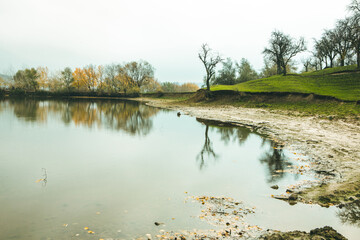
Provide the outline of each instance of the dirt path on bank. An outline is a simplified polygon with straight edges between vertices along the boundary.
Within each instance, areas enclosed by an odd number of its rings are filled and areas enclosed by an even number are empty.
[[[298,115],[284,111],[273,111],[265,109],[253,108],[247,108],[228,106],[207,106],[204,104],[185,104],[170,100],[139,98],[136,101],[142,101],[151,106],[176,110],[184,114],[200,118],[234,123],[256,129],[257,132],[268,135],[269,137],[285,144],[285,148],[294,149],[309,157],[313,164],[311,170],[321,173],[324,177],[320,187],[314,187],[310,189],[297,189],[302,191],[301,197],[303,201],[314,202],[322,204],[337,204],[360,199],[360,195],[356,196],[360,189],[360,123],[341,120],[332,120],[322,119],[315,116],[304,116]]]

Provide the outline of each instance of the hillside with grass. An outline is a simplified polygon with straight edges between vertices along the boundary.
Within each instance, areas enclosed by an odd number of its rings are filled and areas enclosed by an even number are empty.
[[[234,85],[218,85],[210,87],[212,91],[225,90],[230,90],[244,92],[279,92],[302,93],[311,93],[319,95],[334,97],[341,100],[350,101],[356,101],[360,100],[360,71],[354,66],[346,66],[344,67],[340,67],[330,68],[318,71],[310,72],[299,74],[277,75],[266,78],[258,79]]]

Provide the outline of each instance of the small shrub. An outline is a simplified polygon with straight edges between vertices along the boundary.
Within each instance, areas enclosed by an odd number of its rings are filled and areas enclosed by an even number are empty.
[[[163,97],[164,96],[164,92],[162,91],[157,91],[157,96],[159,97]]]
[[[49,91],[41,90],[37,90],[35,93],[36,96],[49,96],[50,94],[50,92]]]
[[[25,96],[26,94],[25,90],[17,88],[13,89],[11,89],[9,95],[12,96]]]

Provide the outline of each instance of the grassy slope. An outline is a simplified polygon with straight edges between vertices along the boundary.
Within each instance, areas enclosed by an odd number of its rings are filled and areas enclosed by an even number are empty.
[[[211,87],[213,91],[220,90],[232,90],[248,92],[289,92],[312,93],[327,96],[332,96],[342,100],[348,100],[353,101],[360,100],[360,71],[355,71],[357,66],[348,66],[344,67],[338,67],[314,72],[299,74],[291,74],[286,76],[278,75],[267,78],[259,79],[246,82],[235,85],[228,86],[226,85],[219,85]]]

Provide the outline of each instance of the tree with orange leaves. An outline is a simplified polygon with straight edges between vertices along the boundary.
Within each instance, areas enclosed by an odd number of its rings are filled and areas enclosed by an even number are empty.
[[[105,90],[107,86],[106,87],[105,74],[105,67],[101,65],[100,64],[97,68],[96,74],[97,84],[97,90],[102,92],[105,91]]]
[[[199,86],[193,83],[185,83],[181,85],[180,88],[180,92],[194,92],[198,90],[199,88]]]
[[[85,87],[86,76],[84,70],[80,68],[76,68],[73,73],[73,78],[74,78],[73,82],[73,86],[77,88],[78,91],[80,91],[80,90],[84,85]]]
[[[163,90],[162,89],[161,85],[158,81],[154,79],[149,79],[147,83],[141,86],[140,91],[144,93],[158,92]]]
[[[93,65],[89,65],[83,69],[85,77],[85,85],[89,91],[95,91],[96,88],[98,83],[97,75],[96,71],[96,67]]]
[[[135,88],[135,87],[139,88],[137,84],[129,74],[128,76],[127,69],[124,67],[119,67],[118,69],[118,73],[116,76],[116,80],[118,83],[120,91],[121,89],[125,94],[126,95],[128,91]]]
[[[38,76],[37,80],[39,88],[43,90],[47,89],[49,84],[49,79],[48,74],[49,72],[47,67],[39,67],[36,69]]]

